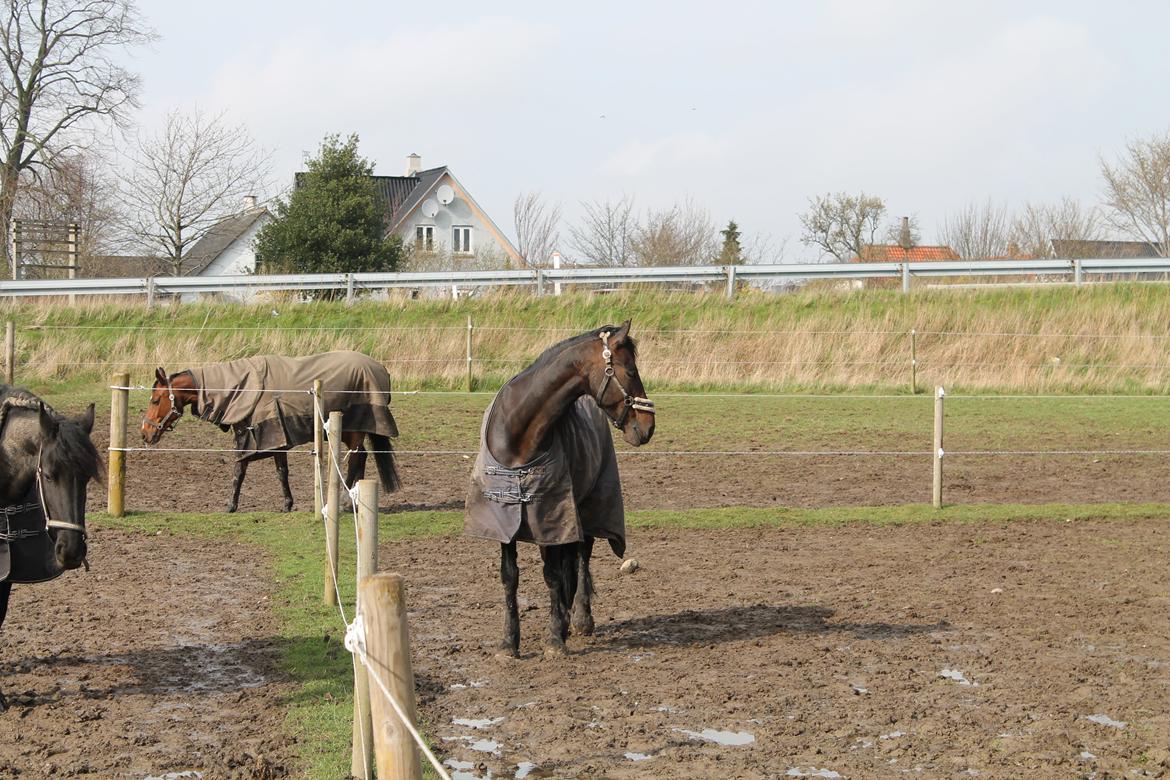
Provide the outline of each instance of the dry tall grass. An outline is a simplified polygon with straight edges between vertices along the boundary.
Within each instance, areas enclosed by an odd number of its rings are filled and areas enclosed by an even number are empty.
[[[473,319],[473,365],[478,389],[492,389],[561,338],[630,316],[642,350],[641,366],[648,388],[741,389],[784,391],[909,391],[911,376],[911,329],[917,330],[918,386],[940,385],[963,391],[1081,393],[1167,391],[1170,362],[1170,286],[1113,284],[1048,290],[928,290],[904,296],[895,291],[814,292],[775,296],[747,292],[730,304],[718,295],[630,292],[599,296],[577,294],[554,298],[502,293],[468,301],[400,301],[346,306],[338,302],[302,304],[276,299],[262,305],[194,304],[144,311],[141,305],[106,303],[6,305],[0,315],[15,320],[18,330],[17,381],[85,379],[129,369],[135,382],[148,384],[156,364],[173,372],[195,364],[266,353],[298,355],[337,349],[355,349],[375,356],[388,366],[398,388],[463,388],[466,371],[466,317]]]

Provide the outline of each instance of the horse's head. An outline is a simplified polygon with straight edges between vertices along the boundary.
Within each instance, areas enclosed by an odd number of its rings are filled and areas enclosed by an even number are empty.
[[[624,439],[633,446],[641,446],[651,439],[655,427],[654,404],[648,399],[636,366],[636,345],[629,333],[631,323],[628,319],[619,327],[601,328],[594,360],[588,368],[589,383],[595,399],[617,429],[622,431]]]
[[[177,398],[175,380],[183,375],[168,376],[162,367],[158,367],[148,406],[141,425],[141,433],[144,443],[151,445],[157,444],[165,433],[173,429],[178,420],[183,415],[181,399]]]
[[[64,569],[78,568],[84,563],[87,555],[85,516],[87,484],[91,479],[102,480],[101,459],[90,438],[94,422],[94,407],[91,403],[84,415],[76,419],[59,419],[42,406],[39,412],[40,435],[36,447],[36,468],[35,477],[39,499],[42,505],[49,533],[55,538],[55,558]]]

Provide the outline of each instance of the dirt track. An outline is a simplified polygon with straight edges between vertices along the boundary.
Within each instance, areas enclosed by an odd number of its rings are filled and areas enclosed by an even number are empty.
[[[294,748],[283,731],[282,697],[289,689],[277,669],[280,649],[275,637],[277,625],[268,608],[270,577],[267,562],[255,549],[225,541],[163,536],[136,536],[97,527],[90,538],[92,572],[68,572],[51,583],[14,587],[11,607],[0,634],[0,685],[11,707],[0,719],[0,777],[38,778],[77,777],[137,779],[198,769],[207,778],[278,778],[294,765]]]
[[[1167,570],[1168,530],[1166,523],[1024,523],[1018,524],[700,532],[636,532],[629,550],[644,566],[634,575],[619,575],[613,557],[598,558],[598,634],[589,640],[573,639],[569,658],[545,659],[540,651],[548,600],[533,548],[522,559],[523,659],[504,662],[492,654],[503,624],[494,546],[457,538],[396,544],[383,549],[382,566],[408,575],[416,672],[427,729],[466,777],[511,777],[523,761],[538,765],[528,777],[753,778],[803,776],[1039,778],[1165,776],[1170,765],[1170,574]],[[709,728],[751,743],[724,747],[694,736]],[[485,721],[481,728],[453,724],[455,718]]]

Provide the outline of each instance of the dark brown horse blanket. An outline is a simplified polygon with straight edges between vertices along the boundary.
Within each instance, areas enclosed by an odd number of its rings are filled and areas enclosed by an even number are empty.
[[[343,411],[343,429],[390,437],[398,437],[398,429],[389,408],[391,398],[389,374],[379,362],[363,354],[350,351],[336,351],[302,358],[259,356],[191,369],[198,391],[198,399],[194,411],[200,418],[236,431],[236,445],[242,459],[253,457],[259,452],[285,449],[313,441],[314,435],[314,405],[310,390],[315,379],[323,383],[322,412]]]
[[[582,541],[585,535],[608,540],[615,554],[622,557],[625,550],[624,509],[615,450],[605,416],[591,396],[582,396],[561,417],[550,432],[548,448],[526,465],[513,469],[500,465],[488,451],[481,428],[481,447],[473,468],[466,504],[464,532],[470,536],[506,543],[516,540],[551,545]],[[483,429],[493,411],[491,406],[484,415]]]
[[[48,531],[42,505],[34,482],[27,493],[21,500],[9,507],[0,507],[0,582],[35,583],[53,579],[61,575],[64,571],[58,563],[54,551],[55,543]],[[8,412],[14,408],[38,410],[43,402],[31,393],[0,384],[0,437],[4,436]],[[45,407],[51,414],[57,415],[46,403]]]

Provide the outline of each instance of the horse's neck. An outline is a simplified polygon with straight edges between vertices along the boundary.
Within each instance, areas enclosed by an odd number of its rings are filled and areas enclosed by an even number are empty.
[[[588,383],[579,370],[580,361],[574,358],[579,345],[569,347],[554,360],[539,368],[521,373],[506,384],[496,397],[485,435],[488,451],[504,467],[515,467],[531,461],[544,449],[546,439],[553,426],[570,405],[588,390]]]
[[[0,438],[0,503],[7,505],[24,500],[35,469],[35,457],[28,453],[35,448],[40,436],[39,423],[35,415],[27,413],[22,414],[13,409],[5,422],[3,434]]]

